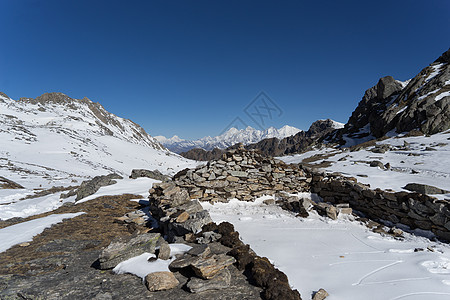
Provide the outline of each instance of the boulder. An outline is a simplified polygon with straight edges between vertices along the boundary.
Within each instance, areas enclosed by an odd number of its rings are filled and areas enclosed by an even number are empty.
[[[407,190],[423,194],[445,194],[450,193],[450,191],[448,191],[432,186],[424,184],[413,183],[409,183],[404,187],[403,188]]]
[[[236,262],[236,261],[233,257],[221,254],[222,255],[212,255],[211,257],[198,259],[198,260],[191,264],[191,266],[197,276],[204,279],[210,279],[214,277],[218,272]]]
[[[312,299],[313,300],[323,300],[328,296],[330,295],[322,288],[318,290],[314,295]]]
[[[112,242],[106,248],[102,250],[98,260],[100,269],[109,269],[114,267],[121,262],[133,257],[140,255],[145,252],[151,253],[155,253],[156,243],[160,237],[160,233],[145,233],[136,236],[124,237],[119,238]]]
[[[191,293],[198,293],[211,290],[217,290],[224,289],[229,287],[231,283],[231,275],[228,269],[222,269],[216,276],[209,280],[200,279],[193,276],[187,284],[187,287]]]
[[[179,285],[179,281],[176,278],[172,272],[164,271],[166,272],[156,272],[148,274],[145,278],[145,284],[149,291],[157,291],[173,289]]]
[[[160,171],[156,170],[150,171],[151,170],[141,169],[133,169],[129,178],[134,179],[142,177],[145,177],[163,181],[165,181],[169,180],[169,177],[165,175],[163,175]]]

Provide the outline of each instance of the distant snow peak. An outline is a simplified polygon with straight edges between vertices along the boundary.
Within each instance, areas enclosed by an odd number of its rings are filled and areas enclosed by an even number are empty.
[[[280,139],[294,135],[301,131],[300,129],[287,125],[286,125],[279,129],[272,127],[262,130],[255,129],[249,126],[244,129],[239,129],[232,127],[222,134],[214,137],[207,136],[197,140],[186,140],[180,139],[177,135],[169,139],[163,136],[159,136],[155,137],[159,142],[170,150],[179,153],[187,151],[194,148],[201,148],[205,150],[211,150],[215,148],[224,149],[235,144],[240,143],[247,145],[248,144],[255,143],[267,138],[276,138]]]

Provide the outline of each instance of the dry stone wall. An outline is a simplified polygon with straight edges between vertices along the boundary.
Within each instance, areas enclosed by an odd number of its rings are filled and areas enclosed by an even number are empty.
[[[336,205],[349,203],[352,209],[363,213],[369,218],[379,220],[386,220],[396,224],[401,223],[415,229],[431,230],[437,237],[450,241],[450,202],[446,200],[439,200],[431,196],[418,193],[385,191],[378,189],[373,190],[368,186],[357,182],[356,178],[350,178],[335,174],[328,174],[296,165],[288,165],[276,159],[262,156],[259,151],[240,148],[225,152],[221,159],[211,161],[206,164],[195,169],[185,169],[174,176],[172,184],[187,193],[190,199],[196,199],[200,201],[219,202],[226,202],[233,198],[245,201],[251,201],[263,195],[279,195],[284,193],[309,192],[317,193],[326,202]]]
[[[363,213],[369,218],[376,219],[386,220],[396,224],[400,223],[408,226],[413,229],[417,228],[425,230],[431,230],[437,237],[450,241],[450,202],[446,200],[439,200],[431,196],[417,193],[385,191],[380,189],[372,189],[368,186],[357,182],[355,178],[347,178],[339,175],[314,172],[309,171],[307,175],[312,177],[311,186],[311,191],[323,198],[325,202],[329,202],[333,204],[349,203],[353,209]]]
[[[258,151],[247,151],[241,148],[224,153],[221,159],[208,162],[206,165],[191,170],[185,169],[174,176],[175,183],[188,191],[192,199],[197,199],[201,201],[218,202],[227,202],[228,199],[235,198],[245,201],[252,201],[257,197],[264,195],[272,195],[279,191],[293,192],[301,190],[308,191],[311,180],[299,166],[291,165],[287,165],[283,162],[272,158],[267,158],[260,155]]]

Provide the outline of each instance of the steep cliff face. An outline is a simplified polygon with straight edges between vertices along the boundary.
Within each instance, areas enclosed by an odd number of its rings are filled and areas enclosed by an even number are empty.
[[[384,136],[415,130],[419,130],[426,134],[434,134],[450,128],[450,49],[440,57],[412,79],[405,82],[400,82],[389,76],[381,78],[376,85],[367,90],[343,129],[327,137],[327,140],[337,142],[344,145],[349,145]]]

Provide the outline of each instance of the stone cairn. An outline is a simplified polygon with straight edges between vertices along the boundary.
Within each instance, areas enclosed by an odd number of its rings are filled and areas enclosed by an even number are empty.
[[[305,172],[299,166],[291,165],[287,165],[283,162],[277,159],[262,157],[259,152],[254,150],[248,151],[241,148],[229,151],[223,154],[222,159],[208,162],[206,165],[198,167],[195,169],[186,169],[181,171],[177,174],[173,178],[176,185],[187,190],[191,198],[213,203],[218,202],[228,202],[229,199],[236,198],[242,201],[253,201],[254,199],[263,195],[272,195],[280,191],[290,192],[305,191],[309,191],[309,186],[312,178],[307,178]]]

